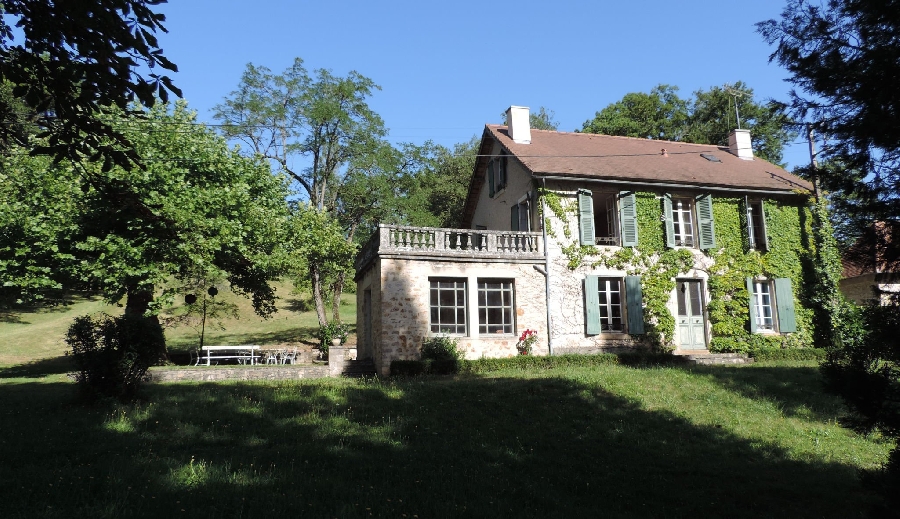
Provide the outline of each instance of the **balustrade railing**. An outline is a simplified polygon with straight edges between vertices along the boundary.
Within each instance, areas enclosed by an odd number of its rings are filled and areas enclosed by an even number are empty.
[[[541,233],[527,232],[456,229],[381,225],[371,240],[360,252],[357,258],[357,269],[379,253],[390,252],[407,252],[415,254],[430,253],[449,255],[482,255],[519,257],[524,256],[534,257],[543,255]]]

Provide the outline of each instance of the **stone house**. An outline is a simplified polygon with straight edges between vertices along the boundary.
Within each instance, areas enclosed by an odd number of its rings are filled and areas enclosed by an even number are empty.
[[[379,374],[389,374],[391,360],[419,358],[422,341],[440,333],[456,337],[467,358],[513,356],[520,333],[534,329],[540,338],[533,354],[591,353],[650,348],[676,352],[741,351],[755,345],[804,346],[812,339],[811,314],[803,303],[809,223],[807,182],[768,162],[753,157],[749,131],[737,129],[730,137],[730,147],[530,129],[528,108],[509,107],[506,125],[486,125],[464,208],[463,229],[446,229],[381,226],[356,260],[358,357],[372,357]]]
[[[900,256],[893,237],[900,236],[900,222],[892,221],[880,221],[871,225],[855,244],[842,254],[842,277],[839,287],[846,298],[859,304],[874,300],[886,301],[893,294],[900,293]]]

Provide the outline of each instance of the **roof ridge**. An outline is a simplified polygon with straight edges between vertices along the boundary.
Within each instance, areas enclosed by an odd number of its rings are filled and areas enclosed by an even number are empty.
[[[652,142],[703,147],[707,147],[711,146],[720,149],[728,149],[728,147],[723,145],[713,144],[692,143],[685,141],[675,141],[658,139],[654,139],[638,137],[622,136],[594,133],[590,133],[574,131],[571,132],[555,130],[532,129],[530,131],[535,132],[552,133],[564,135],[595,136],[626,140],[635,140],[647,142]],[[508,129],[508,125],[494,124],[486,123],[485,127],[501,129],[502,128]]]

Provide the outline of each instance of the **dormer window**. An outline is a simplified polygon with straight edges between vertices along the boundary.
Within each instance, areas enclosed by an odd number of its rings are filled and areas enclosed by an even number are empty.
[[[492,197],[497,193],[501,191],[506,187],[507,181],[507,174],[508,156],[505,152],[492,158],[488,164],[487,170],[487,174],[489,185],[489,196]]]

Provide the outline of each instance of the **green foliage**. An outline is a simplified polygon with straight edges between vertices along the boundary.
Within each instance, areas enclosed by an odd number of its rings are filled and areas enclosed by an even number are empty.
[[[181,96],[169,77],[156,73],[161,69],[175,72],[178,68],[163,55],[155,34],[159,31],[165,32],[165,16],[151,9],[162,0],[102,0],[60,3],[37,0],[4,0],[0,6],[0,82],[13,84],[12,96],[0,96],[0,143],[16,143],[33,153],[54,155],[57,161],[103,160],[106,170],[114,164],[127,169],[142,162],[142,157],[125,134],[101,115],[109,105],[123,109],[137,99],[146,106],[152,106],[158,98],[165,102],[169,92]],[[47,139],[38,143],[30,142],[31,124],[6,124],[12,121],[22,122],[23,114],[17,113],[24,105],[29,112],[23,117],[40,126]],[[140,122],[141,115],[129,113],[126,116]],[[14,40],[11,24],[17,26],[19,32]],[[145,77],[138,71],[150,71]]]
[[[811,262],[806,245],[810,230],[808,226],[808,210],[800,206],[768,200],[764,201],[768,249],[763,252],[745,249],[745,212],[741,199],[714,197],[713,206],[718,249],[709,253],[714,261],[708,282],[710,300],[707,308],[712,330],[711,350],[722,352],[746,352],[761,348],[779,348],[810,347],[814,344],[812,316],[807,298],[810,288],[804,274],[804,266]],[[746,278],[760,275],[770,278],[790,278],[795,292],[795,314],[799,331],[786,335],[750,334],[748,327],[750,296],[746,288]]]
[[[623,99],[611,104],[595,114],[594,119],[584,122],[581,132],[677,141],[683,138],[687,114],[688,103],[677,95],[678,87],[661,84],[652,88],[649,94],[639,92],[626,94]]]
[[[340,343],[341,345],[345,344],[349,334],[349,326],[340,322],[332,321],[323,326],[320,327],[317,336],[320,343],[319,349],[323,354],[327,354],[331,345],[333,339],[340,339]]]
[[[809,123],[816,132],[828,139],[818,155],[819,163],[838,165],[806,173],[819,175],[824,189],[855,201],[849,208],[865,216],[869,222],[897,217],[900,212],[900,126],[896,123],[900,110],[900,97],[884,90],[885,80],[900,76],[900,52],[896,43],[900,30],[896,3],[871,0],[812,2],[804,0],[788,0],[779,20],[772,19],[756,24],[767,43],[776,47],[771,58],[789,72],[787,80],[799,88],[791,93],[787,104],[796,121]]]
[[[819,348],[794,348],[790,349],[772,348],[751,348],[749,351],[751,357],[760,361],[820,361],[826,359],[826,350]]]
[[[463,352],[458,349],[458,339],[447,336],[434,336],[426,339],[423,343],[421,353],[421,358],[425,360],[460,360],[463,356]]]
[[[128,306],[138,313],[154,312],[171,299],[183,280],[225,278],[236,292],[252,297],[256,310],[263,316],[273,311],[274,294],[268,283],[281,270],[280,233],[287,211],[285,185],[262,160],[243,158],[210,130],[196,123],[196,116],[183,102],[170,107],[161,103],[145,113],[140,125],[112,110],[108,122],[127,137],[147,165],[142,171],[115,167],[105,170],[100,164],[61,162],[54,165],[29,156],[24,148],[3,158],[0,216],[4,228],[13,231],[0,235],[0,284],[25,302],[43,287],[89,288],[100,292],[112,303],[128,294]]]
[[[722,87],[712,87],[709,91],[697,90],[690,99],[682,99],[677,94],[678,88],[670,85],[657,85],[648,93],[628,93],[621,100],[611,104],[596,114],[594,119],[585,122],[581,131],[587,133],[594,133],[728,146],[728,134],[738,126],[735,119],[735,101],[741,118],[740,127],[751,131],[754,153],[761,158],[777,164],[782,160],[784,146],[797,135],[788,129],[790,122],[780,105],[771,101],[764,104],[753,102],[753,90],[739,80],[736,84]]]
[[[153,320],[135,316],[112,317],[102,314],[96,317],[88,316],[77,317],[69,329],[65,339],[72,351],[66,353],[71,355],[77,367],[75,379],[87,397],[103,396],[121,398],[133,397],[149,368],[160,360],[159,353],[165,349],[165,341],[161,327]]]

